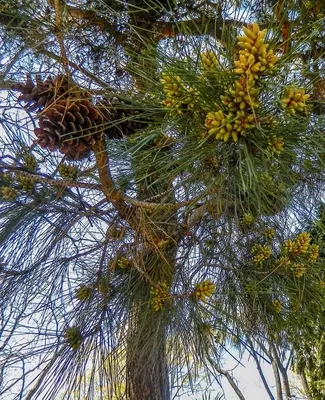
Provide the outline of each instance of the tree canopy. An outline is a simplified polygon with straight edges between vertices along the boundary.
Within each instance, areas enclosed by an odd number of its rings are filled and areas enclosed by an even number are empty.
[[[289,399],[292,395],[287,372],[292,367],[302,379],[305,399],[324,399],[324,238],[325,88],[324,65],[325,17],[321,1],[172,0],[122,1],[98,0],[9,0],[0,2],[0,90],[1,132],[0,147],[0,350],[0,397],[19,399],[91,399],[168,400],[187,386],[194,394],[201,377],[208,382],[217,382],[228,381],[240,400],[245,398],[233,372],[223,367],[226,353],[240,361],[244,353],[253,356],[269,399]],[[276,385],[275,395],[263,374],[261,360],[266,360],[273,368]]]

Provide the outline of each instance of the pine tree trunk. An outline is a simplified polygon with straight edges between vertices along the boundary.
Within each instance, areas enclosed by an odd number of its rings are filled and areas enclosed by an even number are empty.
[[[154,311],[152,306],[150,294],[150,285],[144,280],[140,283],[142,296],[134,301],[131,307],[131,316],[127,336],[126,373],[126,386],[127,400],[170,400],[171,396],[168,375],[168,363],[166,351],[166,336],[169,320],[168,305],[161,310]],[[155,254],[152,250],[147,255],[143,267],[150,278],[156,283],[165,282],[169,285],[171,284],[173,277],[176,252],[176,246],[171,246],[167,251],[163,252],[164,263],[161,259],[162,254]]]
[[[141,293],[141,298],[135,298],[131,304],[131,322],[128,328],[127,344],[126,379],[126,386],[127,400],[170,400],[171,396],[168,375],[168,362],[166,352],[166,334],[169,321],[168,305],[161,310],[155,312],[152,306],[150,293],[151,285],[143,275],[139,274],[134,278],[140,281],[137,291]],[[171,215],[169,210],[157,210],[150,215],[151,230],[154,236],[153,240],[157,242],[171,239],[169,244],[162,247],[155,245],[151,248],[146,243],[142,243],[143,251],[141,255],[137,254],[137,259],[142,259],[141,268],[153,283],[158,285],[163,282],[169,287],[173,283],[177,250],[178,246],[174,228],[170,228],[177,223],[175,215]],[[171,186],[170,178],[162,179],[157,183],[153,184],[154,176],[149,175],[154,171],[148,171],[148,177],[138,188],[138,198],[141,199],[166,192]],[[175,199],[172,191],[166,201],[171,202]],[[150,149],[152,159],[156,156]],[[148,153],[146,153],[146,160],[148,163]],[[135,167],[133,172],[137,173]]]
[[[168,369],[165,348],[165,329],[163,324],[157,313],[153,311],[149,314],[147,308],[140,305],[136,311],[134,326],[130,327],[127,349],[127,375],[126,388],[128,400],[170,400],[170,393],[168,377]]]

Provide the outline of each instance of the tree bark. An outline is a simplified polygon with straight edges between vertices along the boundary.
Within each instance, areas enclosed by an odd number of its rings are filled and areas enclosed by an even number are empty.
[[[137,279],[137,288],[135,297],[131,300],[130,307],[131,318],[127,336],[126,387],[127,400],[170,400],[171,396],[168,375],[168,365],[166,345],[167,329],[169,325],[168,309],[169,305],[167,299],[161,310],[154,310],[151,301],[151,289],[153,284],[159,286],[162,282],[169,288],[174,279],[175,263],[178,245],[174,227],[178,225],[174,210],[163,210],[156,209],[151,212],[148,219],[145,213],[141,219],[142,230],[151,233],[146,239],[142,233],[141,251],[135,254],[135,258],[139,263],[139,268],[134,270],[134,279]],[[158,171],[152,170],[147,170],[148,176],[138,184],[138,199],[142,200],[153,195],[166,192],[171,184],[171,177],[167,174],[159,180],[154,174]],[[155,165],[148,160],[159,156],[159,151],[155,152],[154,148],[150,144],[148,149],[143,149],[143,163],[148,162],[148,165]],[[141,176],[142,172],[137,170],[137,165],[141,164],[141,159],[133,164],[133,174]],[[171,191],[166,201],[173,202],[175,194]],[[148,240],[152,241],[148,247]]]
[[[228,371],[222,369],[215,366],[216,370],[221,374],[225,376],[231,386],[240,400],[246,400],[243,394],[235,382],[233,378]]]
[[[291,397],[291,392],[290,388],[289,381],[286,368],[283,365],[280,360],[276,349],[273,343],[272,346],[271,344],[273,354],[276,361],[278,371],[280,371],[282,378],[286,399],[290,399]]]
[[[255,362],[260,376],[266,391],[267,392],[270,399],[271,400],[275,400],[275,399],[270,389],[263,372],[257,355],[252,342],[248,337],[247,340],[251,347],[251,353],[253,357]]]
[[[165,341],[165,331],[163,322],[161,318],[157,317],[157,312],[151,311],[146,307],[139,305],[136,311],[135,320],[134,324],[131,324],[127,347],[127,360],[126,369],[127,373],[126,382],[126,388],[127,400],[170,400],[170,396]]]
[[[301,380],[304,391],[307,398],[307,400],[312,400],[312,398],[310,394],[310,391],[306,376],[304,371],[301,371],[299,375]]]
[[[271,354],[271,350],[269,356],[271,363],[275,379],[276,386],[277,400],[283,400],[282,389],[281,380],[279,372],[277,363],[273,356]]]

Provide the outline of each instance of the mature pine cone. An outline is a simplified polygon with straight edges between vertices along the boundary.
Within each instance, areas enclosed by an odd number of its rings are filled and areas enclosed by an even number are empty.
[[[140,116],[142,111],[131,107],[132,105],[128,102],[120,100],[115,97],[110,100],[106,99],[101,102],[97,107],[100,111],[104,118],[104,134],[110,139],[121,139],[124,137],[132,135],[136,131],[145,128],[148,124],[148,122],[141,120]]]
[[[74,85],[70,82],[67,76],[59,75],[52,79],[49,75],[43,82],[40,75],[36,75],[36,85],[32,80],[31,76],[27,74],[26,83],[19,83],[11,88],[22,93],[18,98],[19,101],[27,102],[25,108],[29,111],[39,111],[48,105],[56,99],[63,99],[69,97],[71,94],[71,90]]]
[[[46,148],[52,151],[59,149],[60,152],[65,154],[67,160],[80,160],[88,156],[90,150],[95,142],[100,139],[103,133],[103,116],[92,106],[88,100],[80,100],[72,101],[72,99],[58,101],[42,113],[39,118],[39,128],[35,128],[34,132],[38,139],[38,142],[42,148]]]

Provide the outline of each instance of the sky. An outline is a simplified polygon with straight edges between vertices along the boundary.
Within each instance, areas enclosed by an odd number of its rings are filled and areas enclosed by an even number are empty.
[[[226,356],[224,360],[224,368],[230,372],[231,372],[232,368],[236,367],[233,371],[233,375],[236,379],[238,385],[246,400],[269,400],[269,396],[267,394],[256,367],[255,361],[247,356],[243,357],[242,362],[243,366],[237,364],[230,356]],[[273,394],[276,396],[275,381],[271,365],[265,362],[261,361],[261,365],[266,379]],[[238,397],[228,382],[226,378],[222,378],[222,382],[225,396],[223,400],[238,400]],[[202,396],[196,396],[184,394],[174,399],[187,400],[202,400]],[[210,398],[209,400],[214,400],[215,396],[221,392],[217,383],[211,387]],[[298,379],[293,373],[289,373],[290,383],[300,386]],[[297,397],[293,397],[292,399],[298,400],[302,400],[305,398],[301,396]]]

